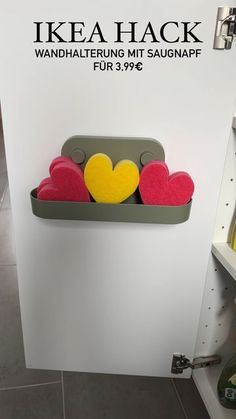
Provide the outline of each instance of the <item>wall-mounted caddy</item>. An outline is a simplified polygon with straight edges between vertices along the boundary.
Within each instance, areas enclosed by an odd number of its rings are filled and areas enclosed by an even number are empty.
[[[53,219],[82,220],[125,222],[148,223],[175,224],[184,222],[189,218],[192,200],[187,203],[188,204],[175,206],[164,205],[144,205],[141,200],[138,190],[124,202],[120,204],[105,204],[94,202],[49,201],[37,199],[37,187],[31,193],[31,198],[32,210],[35,215],[42,218]],[[124,159],[129,159],[133,161],[141,171],[143,166],[153,160],[165,161],[165,156],[164,149],[160,143],[153,139],[141,138],[79,136],[73,136],[66,141],[62,148],[61,155],[69,157],[83,169],[91,156],[97,153],[105,153],[111,158],[113,165]]]

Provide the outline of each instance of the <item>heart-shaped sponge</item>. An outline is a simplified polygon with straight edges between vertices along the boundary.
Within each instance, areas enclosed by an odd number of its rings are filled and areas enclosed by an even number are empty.
[[[143,167],[140,177],[139,190],[143,203],[147,205],[155,205],[178,206],[187,204],[190,200],[194,191],[194,184],[192,179],[188,173],[184,172],[177,172],[169,176],[169,171],[165,162],[161,161],[152,161]]]
[[[112,161],[106,154],[98,153],[92,156],[88,161],[85,167],[84,174],[85,183],[91,195],[92,195],[96,202],[101,203],[110,203],[117,204],[122,202],[134,193],[139,183],[139,170],[135,163],[129,160],[120,160],[113,169]]]
[[[37,189],[37,198],[42,200],[61,201],[67,201],[88,202],[90,201],[90,197],[84,181],[83,173],[80,167],[75,163],[67,157],[60,156],[53,160],[51,164],[49,169],[50,177],[43,180]]]

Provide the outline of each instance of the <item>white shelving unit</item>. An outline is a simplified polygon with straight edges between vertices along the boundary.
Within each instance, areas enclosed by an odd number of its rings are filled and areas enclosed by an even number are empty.
[[[200,391],[203,400],[211,417],[215,419],[235,419],[235,414],[236,416],[235,410],[227,409],[220,404],[218,400],[216,383],[217,383],[222,369],[222,365],[211,368],[211,374],[207,373],[206,370],[199,370],[195,372],[195,381],[199,391]]]
[[[236,215],[236,130],[236,117],[233,117],[232,128],[226,157],[225,166],[220,197],[218,205],[214,235],[213,239],[212,252],[209,262],[199,328],[199,332],[195,354],[196,357],[203,355],[207,356],[215,354],[221,355],[222,363],[216,366],[194,371],[193,377],[204,402],[212,419],[235,419],[236,415],[235,410],[226,409],[219,402],[217,392],[217,384],[224,365],[236,350],[236,253],[230,248],[229,241],[230,241],[229,232],[232,228],[232,223]]]
[[[235,280],[236,280],[236,252],[231,249],[228,243],[214,243],[212,246],[212,252],[214,255]]]
[[[218,402],[217,388],[217,384],[224,365],[236,351],[236,307],[235,303],[236,293],[236,281],[225,268],[219,259],[211,256],[209,263],[207,275],[207,279],[202,308],[200,324],[195,356],[207,356],[215,354],[220,355],[222,360],[221,364],[219,365],[200,370],[194,370],[193,377],[195,382],[208,410],[209,414],[212,419],[235,419],[235,410],[226,409]]]

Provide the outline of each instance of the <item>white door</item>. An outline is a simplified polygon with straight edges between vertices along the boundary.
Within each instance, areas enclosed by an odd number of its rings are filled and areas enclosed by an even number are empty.
[[[15,231],[16,249],[26,361],[28,367],[111,373],[169,376],[173,351],[182,351],[191,359],[194,353],[203,291],[227,144],[233,111],[236,87],[235,67],[236,47],[228,51],[212,50],[218,1],[180,0],[163,2],[155,0],[118,1],[104,0],[59,2],[55,0],[35,2],[24,0],[20,2],[6,2],[1,8],[1,100]],[[165,149],[167,163],[171,171],[184,170],[191,174],[196,186],[190,219],[183,224],[173,225],[112,223],[38,219],[32,214],[29,193],[46,176],[50,161],[59,154],[65,140],[75,134],[92,135],[151,137],[160,141]],[[103,71],[93,68],[94,62],[100,62],[104,58],[37,58],[34,50],[39,48],[70,50],[103,49],[144,49],[143,57],[127,61],[142,62],[143,71]],[[75,40],[89,39],[97,21],[107,43],[100,43],[98,26],[90,43],[59,42],[58,36],[51,34],[52,43],[48,42],[48,26],[44,22],[66,22],[56,31],[63,40],[71,40],[71,22],[85,22],[76,26]],[[114,22],[123,22],[122,30],[130,30],[131,22],[138,22],[135,27],[135,40],[141,41],[150,20],[158,42],[153,42],[150,25],[142,43],[129,43],[131,34],[120,34],[125,43],[115,43],[117,26]],[[165,50],[186,49],[201,50],[198,55],[179,57],[148,57],[147,49],[159,50],[159,55],[166,54]],[[163,35],[171,44],[160,38],[160,28],[166,22],[175,22],[164,27]],[[39,35],[33,22],[42,22]],[[193,29],[194,38],[188,31],[194,26],[194,22],[202,22]],[[113,64],[124,59],[112,58]],[[236,6],[234,0],[229,5]]]

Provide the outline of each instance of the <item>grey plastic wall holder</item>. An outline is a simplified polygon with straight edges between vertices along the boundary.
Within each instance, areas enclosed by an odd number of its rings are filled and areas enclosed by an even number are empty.
[[[46,201],[37,199],[37,188],[31,192],[31,202],[33,214],[39,217],[49,219],[58,219],[96,221],[129,222],[142,223],[175,224],[184,222],[189,218],[192,200],[187,205],[180,206],[164,206],[146,205],[142,204],[138,191],[122,204],[102,204],[94,202],[87,203],[58,201]],[[135,162],[140,169],[151,160],[165,160],[165,154],[162,145],[156,140],[147,138],[113,137],[77,136],[73,136],[66,141],[62,148],[61,154],[71,158],[83,168],[90,157],[96,153],[105,153],[110,157],[114,165],[120,160],[125,159],[129,159]]]

